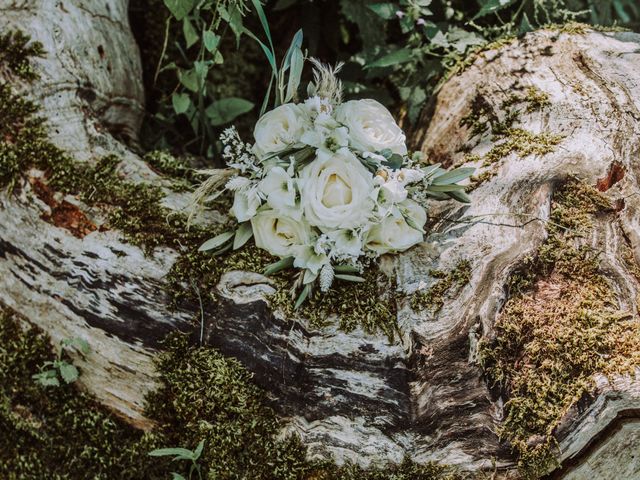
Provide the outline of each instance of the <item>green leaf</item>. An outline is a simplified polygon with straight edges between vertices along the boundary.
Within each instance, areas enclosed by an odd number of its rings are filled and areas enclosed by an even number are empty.
[[[427,191],[438,192],[447,192],[463,190],[465,189],[465,185],[451,184],[448,184],[444,185],[430,185],[427,189]]]
[[[193,456],[194,460],[195,460],[199,459],[203,451],[205,441],[203,440],[201,440],[194,451],[194,455]]]
[[[179,21],[183,20],[191,11],[193,9],[196,0],[164,0],[164,3],[174,17]]]
[[[290,66],[291,62],[291,58],[295,49],[301,49],[303,40],[303,33],[302,29],[299,29],[294,36],[288,49],[284,59],[282,71],[284,72]]]
[[[252,110],[255,105],[251,102],[242,98],[230,97],[213,102],[206,110],[206,115],[211,121],[212,125],[217,126],[229,123],[239,116]]]
[[[484,16],[495,13],[510,6],[515,3],[516,0],[483,0],[481,9],[471,20],[475,20]]]
[[[452,198],[460,202],[465,203],[471,203],[471,198],[467,195],[465,191],[451,191],[453,192],[448,192],[448,195]]]
[[[379,68],[391,66],[407,62],[412,59],[412,50],[404,48],[405,49],[400,49],[383,56],[365,67],[366,68]]]
[[[183,18],[183,34],[186,42],[187,48],[189,48],[199,41],[199,36],[188,17]]]
[[[75,366],[71,364],[66,362],[62,362],[59,367],[60,374],[65,383],[73,383],[78,379],[79,375],[79,371]]]
[[[467,167],[462,168],[458,168],[450,171],[434,178],[431,185],[445,185],[454,184],[471,176],[475,172],[475,168]]]
[[[264,275],[269,276],[274,274],[282,270],[292,267],[294,263],[294,257],[288,257],[278,261],[267,266],[263,272]]]
[[[243,24],[242,16],[242,12],[238,9],[237,5],[233,4],[230,6],[230,10],[228,10],[222,5],[221,1],[218,7],[218,11],[223,19],[230,27],[234,34],[236,38],[236,43],[239,44],[240,38],[245,31]]]
[[[174,93],[172,96],[172,102],[173,108],[176,114],[181,114],[186,112],[190,106],[191,102],[189,95],[185,93]]]
[[[393,170],[397,170],[401,168],[404,161],[404,157],[398,154],[394,154],[389,157],[387,161],[382,161],[382,165],[386,166],[392,169]]]
[[[284,103],[288,102],[294,98],[301,80],[301,77],[304,64],[304,56],[300,48],[296,48],[293,52],[291,58],[291,64],[286,96],[285,95]]]
[[[310,292],[312,287],[311,284],[307,284],[303,289],[296,302],[294,306],[294,310],[297,310],[304,302],[307,298]]]
[[[178,77],[182,85],[188,89],[193,92],[198,92],[199,88],[198,81],[198,77],[194,68],[189,70],[178,70]]]
[[[527,15],[525,11],[522,17],[518,30],[519,35],[522,35],[528,32],[530,32],[534,30],[534,28],[531,24]]]
[[[210,250],[215,249],[221,246],[231,239],[235,234],[235,232],[229,231],[230,232],[225,232],[210,239],[205,242],[199,247],[198,251],[206,251]]]
[[[171,480],[186,480],[186,478],[180,474],[179,474],[175,472],[171,472],[172,478]]]
[[[253,232],[252,227],[250,222],[244,222],[239,225],[239,227],[235,233],[234,241],[233,245],[233,249],[236,250],[240,248],[253,236]]]
[[[217,49],[220,39],[221,38],[210,30],[206,30],[203,34],[203,42],[207,50],[212,53]]]
[[[346,281],[361,283],[365,282],[365,279],[361,277],[353,275],[343,274],[335,274],[335,278],[337,278]]]
[[[32,377],[36,382],[45,387],[50,386],[61,386],[57,377],[57,370],[48,370],[43,372],[32,375]]]
[[[157,457],[168,456],[174,456],[174,460],[192,460],[194,455],[192,451],[184,448],[163,448],[159,449],[156,449],[148,453],[149,456]]]
[[[398,6],[393,3],[378,3],[374,4],[370,4],[366,6],[378,15],[385,20],[389,20],[395,17],[398,10]]]
[[[252,0],[252,4],[253,4],[255,8],[261,23],[264,31],[267,37],[272,52],[275,51],[272,40],[268,22],[265,13],[259,0]]]
[[[339,273],[359,273],[360,269],[357,267],[350,265],[337,265],[332,268],[334,268],[334,272]]]

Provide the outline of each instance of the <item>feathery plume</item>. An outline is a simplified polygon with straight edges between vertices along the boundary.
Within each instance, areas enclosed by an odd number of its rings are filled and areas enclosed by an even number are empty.
[[[342,103],[342,84],[337,75],[344,65],[341,61],[333,67],[322,63],[318,60],[314,58],[310,58],[310,62],[314,65],[314,81],[310,86],[310,96],[317,95],[328,100],[335,105]]]

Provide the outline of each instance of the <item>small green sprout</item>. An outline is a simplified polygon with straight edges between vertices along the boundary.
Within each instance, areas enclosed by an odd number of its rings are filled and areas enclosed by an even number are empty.
[[[64,352],[68,349],[73,349],[83,356],[87,355],[90,350],[88,342],[81,338],[76,337],[74,338],[64,339],[60,342],[60,346],[55,360],[45,362],[40,368],[40,372],[31,376],[36,382],[45,387],[51,386],[60,387],[60,377],[67,384],[75,382],[79,376],[78,368],[63,358]]]
[[[194,472],[198,474],[198,479],[202,480],[202,474],[200,466],[197,462],[203,452],[204,446],[204,440],[202,440],[193,451],[185,448],[166,448],[156,449],[148,453],[149,456],[157,457],[166,456],[174,456],[173,461],[182,460],[192,461],[189,470],[188,477],[186,478],[182,475],[172,471],[172,480],[191,480]]]

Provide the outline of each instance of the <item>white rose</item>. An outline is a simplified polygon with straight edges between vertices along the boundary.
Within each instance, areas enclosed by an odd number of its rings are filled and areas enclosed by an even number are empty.
[[[302,205],[306,218],[310,224],[324,230],[338,228],[354,228],[367,222],[372,213],[374,203],[371,197],[374,188],[372,175],[348,149],[341,149],[334,154],[323,150],[318,151],[318,157],[300,172],[300,188]]]
[[[289,103],[280,106],[264,114],[258,121],[254,129],[254,135],[255,143],[253,148],[256,155],[260,158],[283,151],[298,144],[303,133],[308,126],[309,120],[303,109],[296,104]]]
[[[312,234],[311,229],[305,220],[295,220],[289,217],[279,215],[275,210],[266,210],[260,212],[251,219],[251,223],[256,246],[263,249],[276,256],[283,257],[297,256],[304,247],[312,242]]]
[[[389,111],[380,102],[370,99],[348,101],[338,106],[336,110],[336,119],[349,128],[350,142],[354,149],[367,152],[379,152],[386,149],[401,155],[406,155],[407,151],[404,134],[397,124]]]
[[[367,237],[366,247],[371,250],[380,254],[391,252],[400,252],[406,250],[412,246],[423,241],[423,233],[414,227],[422,229],[426,223],[427,215],[425,210],[418,204],[411,200],[406,200],[398,207],[401,212],[396,212],[396,215],[390,215],[386,217],[379,223],[373,226]],[[411,225],[405,220],[405,216],[409,217]]]
[[[261,205],[261,201],[256,186],[248,188],[244,188],[236,191],[234,197],[234,201],[230,212],[236,217],[239,222],[243,222],[249,220],[254,216]]]
[[[302,210],[298,199],[294,180],[290,174],[281,167],[277,166],[270,169],[265,177],[259,182],[258,189],[266,199],[269,206],[280,213],[291,217],[296,220],[300,219],[302,215]]]

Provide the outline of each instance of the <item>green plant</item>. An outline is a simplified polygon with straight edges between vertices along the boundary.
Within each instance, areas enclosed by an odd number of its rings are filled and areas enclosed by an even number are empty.
[[[174,71],[177,83],[171,92],[167,92],[166,99],[170,99],[172,111],[165,110],[156,115],[156,119],[169,124],[177,122],[175,116],[185,116],[193,132],[191,143],[197,143],[196,152],[212,156],[218,133],[215,128],[230,122],[253,109],[254,103],[245,99],[236,97],[215,98],[213,86],[210,79],[210,74],[213,69],[224,63],[224,57],[220,50],[221,41],[228,30],[232,31],[238,44],[243,33],[247,31],[243,25],[243,19],[249,8],[245,0],[201,0],[163,0],[170,13],[166,21],[164,42],[154,81],[161,72]],[[181,38],[175,38],[173,46],[177,54],[177,58],[163,65],[170,37],[172,21],[180,24]]]
[[[204,440],[201,440],[194,450],[190,450],[185,448],[162,448],[153,450],[147,454],[154,457],[173,456],[173,461],[191,461],[187,478],[180,474],[172,471],[172,480],[191,480],[194,472],[198,474],[198,479],[202,480],[202,472],[199,464],[197,463],[204,449]]]
[[[75,382],[79,376],[79,372],[76,366],[64,359],[65,350],[72,349],[83,356],[87,355],[90,350],[88,342],[81,338],[75,338],[63,339],[60,343],[56,357],[53,361],[46,361],[40,368],[40,372],[31,377],[42,386],[60,386],[60,378],[67,384]]]

